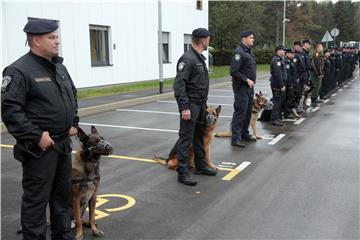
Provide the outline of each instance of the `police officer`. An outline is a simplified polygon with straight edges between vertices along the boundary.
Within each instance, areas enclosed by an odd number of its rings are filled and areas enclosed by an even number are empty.
[[[303,109],[307,108],[307,106],[305,102],[305,94],[306,88],[310,87],[311,89],[310,74],[311,67],[310,64],[310,57],[309,53],[311,46],[310,40],[306,39],[302,41],[302,53],[304,58],[305,66],[306,66],[304,74],[302,79],[300,79],[301,83],[300,85],[303,86],[302,92],[302,96],[301,103],[303,107]]]
[[[294,56],[295,51],[291,48],[287,48],[286,50],[285,48],[286,56],[284,60],[286,74],[285,89],[286,87],[285,98],[283,107],[284,117],[287,118],[295,118],[299,117],[299,116],[296,111],[296,107],[297,105],[295,101],[295,87],[298,83],[299,79],[298,80],[297,70],[295,64],[297,60]]]
[[[177,167],[178,177],[178,182],[191,186],[198,184],[189,174],[188,160],[190,145],[193,144],[195,155],[195,165],[196,169],[195,174],[200,174],[214,176],[218,172],[207,166],[205,157],[204,144],[204,135],[206,127],[205,122],[205,118],[207,105],[206,104],[209,88],[209,80],[207,67],[205,62],[206,58],[202,54],[203,51],[207,50],[210,38],[210,34],[208,30],[204,28],[197,28],[192,33],[192,45],[189,51],[185,52],[178,61],[177,66],[177,74],[174,83],[173,88],[175,96],[181,116],[180,123],[179,138],[177,144],[177,149],[178,163]]]
[[[245,30],[240,33],[241,43],[234,51],[231,59],[230,74],[232,77],[232,85],[235,99],[234,104],[234,111],[231,124],[232,138],[231,145],[238,147],[245,147],[244,141],[256,141],[256,138],[251,135],[248,130],[249,124],[250,123],[252,107],[254,95],[254,86],[256,79],[256,65],[255,56],[252,54],[251,49],[254,44],[254,36],[252,30]]]
[[[271,76],[270,78],[271,88],[273,95],[273,108],[271,114],[271,124],[275,126],[283,126],[281,119],[281,110],[285,97],[286,85],[285,87],[286,73],[285,68],[283,60],[284,56],[284,46],[277,46],[275,49],[275,56],[271,59],[270,70]]]
[[[18,141],[14,147],[14,157],[22,162],[23,172],[23,177],[22,181],[23,193],[21,209],[21,221],[24,240],[46,239],[46,207],[49,201],[52,239],[73,239],[70,233],[69,203],[71,186],[71,143],[70,136],[76,135],[78,126],[76,89],[66,68],[62,63],[63,59],[58,56],[59,42],[57,30],[58,26],[55,21],[47,20],[32,20],[27,23],[23,29],[27,36],[27,40],[31,50],[9,66],[5,68],[3,72],[1,114],[9,133]]]
[[[302,45],[301,41],[295,41],[293,45],[294,51],[295,49],[294,62],[297,70],[297,74],[299,79],[297,84],[295,88],[295,99],[297,107],[297,112],[300,113],[304,112],[303,103],[304,99],[303,95],[304,89],[304,85],[306,81],[306,67],[305,58],[301,45]]]
[[[315,47],[315,52],[311,59],[311,67],[310,76],[312,88],[311,98],[312,106],[316,107],[318,103],[321,103],[322,101],[318,99],[321,82],[324,76],[324,67],[323,50],[323,46],[321,43],[317,43]]]

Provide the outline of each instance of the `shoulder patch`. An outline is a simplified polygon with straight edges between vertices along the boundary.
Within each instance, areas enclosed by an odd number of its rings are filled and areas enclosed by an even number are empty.
[[[178,68],[177,68],[180,73],[184,68],[185,64],[184,62],[180,62],[178,65]]]
[[[281,62],[279,61],[277,61],[277,66],[280,67],[281,66]]]
[[[294,57],[293,62],[296,63],[297,61],[296,57],[295,59]]]
[[[5,75],[7,76],[3,77],[1,89],[2,92],[5,92],[7,88],[7,87],[12,80],[12,77],[9,75]]]
[[[235,54],[234,57],[235,60],[238,61],[241,59],[241,55],[239,54]]]

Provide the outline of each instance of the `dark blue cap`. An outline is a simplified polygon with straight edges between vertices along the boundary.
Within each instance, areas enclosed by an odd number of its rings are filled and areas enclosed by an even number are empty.
[[[294,53],[295,51],[295,50],[291,48],[289,48],[285,49],[285,52],[288,53]]]
[[[302,43],[301,42],[301,41],[294,41],[293,45],[300,45],[300,47]]]
[[[280,45],[276,47],[275,50],[276,51],[280,50],[284,50],[284,46]]]
[[[206,38],[210,36],[210,32],[207,29],[203,28],[198,28],[194,30],[193,29],[192,35],[193,37],[200,38]]]
[[[49,33],[55,31],[58,27],[58,26],[57,22],[53,20],[42,19],[39,19],[35,20],[30,20],[25,26],[23,30],[25,33],[32,34],[44,34]]]
[[[246,30],[241,32],[240,33],[240,37],[247,37],[254,34],[253,33],[251,30]]]

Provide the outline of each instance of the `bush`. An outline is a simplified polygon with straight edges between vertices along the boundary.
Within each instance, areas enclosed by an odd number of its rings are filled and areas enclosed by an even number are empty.
[[[213,55],[213,65],[215,66],[219,66],[230,65],[231,59],[232,54],[233,50],[213,50],[209,52]],[[274,50],[264,49],[256,49],[252,52],[255,54],[257,64],[269,64],[274,54]]]

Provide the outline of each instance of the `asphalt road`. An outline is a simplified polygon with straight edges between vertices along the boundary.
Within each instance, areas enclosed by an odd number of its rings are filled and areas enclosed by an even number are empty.
[[[166,156],[177,139],[177,132],[179,124],[176,105],[173,99],[136,106],[123,110],[117,110],[82,118],[80,127],[89,132],[90,124],[94,124],[105,139],[114,145],[113,157],[102,158],[100,197],[98,212],[98,227],[105,231],[105,236],[101,239],[359,239],[359,103],[360,86],[358,78],[331,97],[329,101],[321,104],[319,109],[305,113],[302,120],[297,122],[288,122],[282,127],[276,127],[258,121],[258,132],[266,138],[255,143],[249,143],[245,149],[240,149],[230,146],[230,139],[216,138],[212,146],[212,160],[223,168],[216,177],[195,176],[199,184],[194,187],[185,186],[176,182],[177,173],[151,161],[153,154]],[[6,146],[15,142],[7,133],[2,134],[1,163],[1,211],[1,239],[21,239],[15,232],[20,222],[21,176],[21,166],[12,156],[12,149]],[[220,89],[214,89],[210,91],[209,103],[222,105],[221,117],[217,130],[227,130],[231,121],[233,97],[230,84]],[[267,81],[259,81],[254,90],[261,90],[271,96]],[[91,236],[90,229],[85,229],[85,239],[96,239]]]

